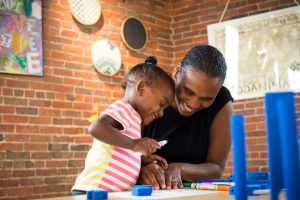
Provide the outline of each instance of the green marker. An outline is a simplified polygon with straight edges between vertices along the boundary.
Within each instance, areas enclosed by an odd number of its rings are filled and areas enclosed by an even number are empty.
[[[185,182],[183,184],[184,187],[191,187],[191,183]]]

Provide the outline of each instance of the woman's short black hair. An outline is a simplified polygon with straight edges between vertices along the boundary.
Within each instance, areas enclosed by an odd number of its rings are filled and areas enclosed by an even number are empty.
[[[156,65],[157,61],[156,57],[152,56],[146,57],[145,62],[146,63],[139,64],[133,67],[128,73],[126,77],[126,79],[121,85],[122,89],[126,89],[126,86],[132,83],[137,79],[140,78],[144,79],[146,84],[150,87],[151,87],[155,86],[153,85],[159,82],[160,84],[162,83],[158,81],[162,81],[168,83],[171,87],[175,88],[175,84],[173,79],[168,75],[168,73],[158,66]]]
[[[198,70],[199,70],[209,76],[215,78],[215,77],[219,78],[222,82],[224,82],[226,75],[227,66],[224,58],[222,54],[219,50],[212,46],[208,45],[200,45],[194,47],[186,54],[181,63],[181,71],[188,68],[192,67]]]

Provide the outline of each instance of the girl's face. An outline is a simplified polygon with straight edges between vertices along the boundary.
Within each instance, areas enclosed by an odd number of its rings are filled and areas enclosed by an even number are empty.
[[[199,70],[193,68],[192,66],[187,69],[185,69],[181,72],[179,72],[179,67],[175,73],[176,91],[175,102],[173,105],[173,107],[177,108],[180,114],[184,116],[189,116],[193,115],[196,111],[202,110],[209,107],[213,102],[217,95],[222,85],[222,81],[217,78],[213,78],[209,77],[204,73]]]
[[[137,86],[137,92],[143,92],[139,94],[138,93],[138,98],[136,100],[136,109],[137,111],[140,115],[142,119],[142,125],[147,125],[153,121],[163,116],[163,110],[169,106],[173,100],[175,95],[173,91],[173,90],[169,84],[158,84],[158,83],[152,88],[144,84],[143,88],[139,88],[139,86]]]

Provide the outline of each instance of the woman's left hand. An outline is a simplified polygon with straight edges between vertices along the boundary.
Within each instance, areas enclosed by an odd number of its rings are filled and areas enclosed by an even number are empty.
[[[165,173],[164,171],[165,177],[166,189],[178,189],[178,188],[182,189],[183,187],[181,176],[180,164],[178,163],[172,163],[170,164],[169,164],[167,169],[165,169]]]

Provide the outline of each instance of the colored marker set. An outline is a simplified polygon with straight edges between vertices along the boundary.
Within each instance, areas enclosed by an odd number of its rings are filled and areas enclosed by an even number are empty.
[[[281,191],[285,191],[287,200],[293,200],[300,199],[300,176],[298,156],[298,139],[294,96],[294,92],[283,92],[279,93],[266,93],[264,100],[265,100],[265,112],[268,154],[268,163],[270,175],[269,181],[264,184],[249,184],[249,176],[247,180],[245,139],[244,120],[243,115],[232,115],[230,120],[233,156],[233,162],[235,185],[230,188],[230,194],[234,195],[236,200],[247,200],[247,196],[255,196],[259,190],[260,191],[270,188],[270,199],[277,200]]]

